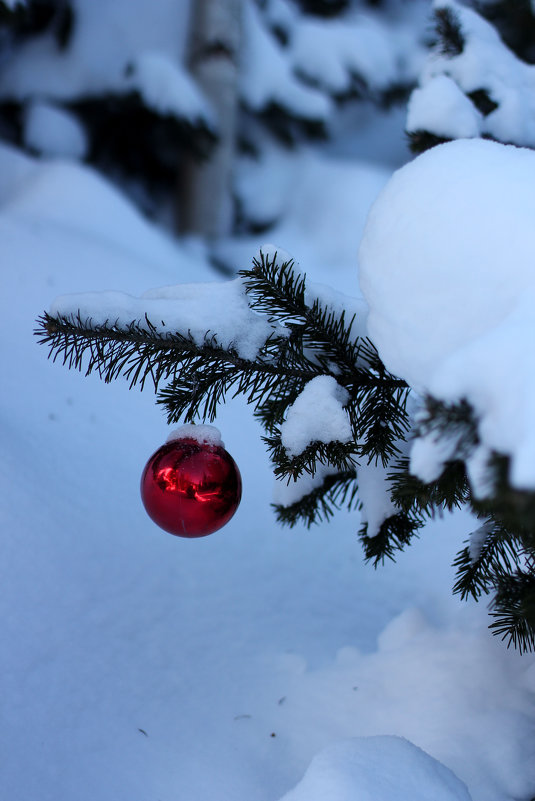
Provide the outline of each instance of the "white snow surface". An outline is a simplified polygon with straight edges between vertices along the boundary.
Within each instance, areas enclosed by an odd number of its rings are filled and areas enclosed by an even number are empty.
[[[328,747],[314,758],[303,779],[296,788],[285,795],[281,801],[355,801],[401,801],[431,801],[472,801],[467,788],[449,769],[404,738],[389,736],[377,736],[343,741]]]
[[[248,204],[254,192],[261,219],[266,208],[265,196],[269,205],[268,218],[275,218],[278,224],[268,232],[270,241],[291,254],[297,265],[308,277],[308,284],[327,285],[351,298],[352,312],[358,312],[357,326],[367,313],[367,307],[361,296],[355,273],[358,246],[370,206],[389,179],[392,172],[381,165],[337,156],[317,154],[306,148],[300,148],[291,159],[278,157],[277,151],[271,151],[269,159],[241,164],[243,172],[240,183],[248,183],[248,191],[243,194]],[[218,244],[218,255],[231,266],[240,267],[250,265],[250,254],[264,245],[266,234],[236,240],[232,239]]]
[[[535,487],[535,366],[533,362],[535,281],[531,255],[535,249],[534,212],[535,155],[531,151],[481,140],[462,140],[435,147],[395,173],[371,210],[360,249],[360,285],[369,304],[368,331],[388,369],[408,381],[412,387],[449,402],[467,398],[478,414],[480,436],[484,447],[512,456],[511,480],[516,487]],[[425,459],[420,459],[419,475],[426,473]]]
[[[231,522],[217,534],[197,541],[181,540],[158,530],[144,513],[137,488],[144,463],[166,436],[163,416],[151,392],[128,391],[126,381],[106,385],[95,375],[86,378],[50,361],[33,336],[34,320],[56,295],[113,288],[139,298],[147,287],[215,280],[198,243],[171,240],[141,218],[118,193],[87,169],[61,163],[37,163],[8,148],[0,147],[0,240],[5,261],[0,326],[2,357],[0,503],[3,542],[0,603],[2,702],[0,795],[11,801],[118,801],[178,801],[277,801],[297,785],[315,755],[331,746],[340,756],[331,786],[337,791],[343,773],[358,799],[364,775],[354,770],[355,759],[336,742],[375,735],[405,737],[465,781],[473,801],[531,798],[535,792],[535,664],[533,656],[520,656],[489,635],[484,605],[462,604],[451,596],[453,556],[476,522],[462,512],[433,522],[399,560],[375,571],[364,564],[356,533],[359,515],[341,512],[328,524],[288,531],[276,525],[270,508],[272,477],[256,423],[244,403],[228,401],[217,422],[244,478],[243,503]],[[370,183],[345,184],[344,201],[354,209],[342,259],[329,260],[328,229],[340,230],[339,207],[331,202],[342,185],[340,171],[322,161],[324,200],[314,198],[323,225],[304,231],[299,209],[284,219],[297,260],[316,250],[315,280],[342,288],[355,284],[354,254],[369,198]],[[309,779],[310,793],[319,791],[325,772]],[[439,772],[429,798],[439,798],[443,782]]]
[[[348,392],[338,384],[332,376],[320,375],[308,382],[303,390],[288,410],[285,420],[280,427],[281,441],[290,456],[295,456],[303,452],[310,443],[318,441],[326,444],[335,441],[346,443],[350,441],[352,436],[351,427],[347,413],[343,407],[348,402],[349,396]]]

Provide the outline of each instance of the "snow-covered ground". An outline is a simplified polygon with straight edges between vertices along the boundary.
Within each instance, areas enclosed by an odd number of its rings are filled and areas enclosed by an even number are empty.
[[[376,570],[363,564],[355,516],[341,512],[332,523],[311,529],[280,530],[269,508],[274,485],[255,421],[241,402],[227,405],[217,420],[226,445],[240,466],[244,487],[242,505],[227,527],[210,537],[189,541],[160,532],[144,513],[138,491],[144,462],[167,437],[168,429],[150,391],[129,391],[122,381],[109,386],[50,363],[32,335],[35,319],[61,293],[115,289],[138,296],[150,288],[181,282],[220,280],[205,263],[199,243],[174,244],[145,222],[104,180],[78,165],[34,163],[3,147],[0,151],[0,240],[4,263],[2,272],[1,515],[2,520],[0,797],[14,801],[256,801],[416,801],[504,801],[535,796],[535,660],[507,649],[488,633],[485,605],[468,605],[451,596],[452,558],[473,523],[464,512],[433,523],[397,562]],[[289,209],[275,241],[306,267],[310,257],[314,279],[357,294],[355,256],[367,209],[387,178],[381,169],[305,158],[307,205]],[[259,243],[252,242],[240,248],[240,258],[253,258]]]

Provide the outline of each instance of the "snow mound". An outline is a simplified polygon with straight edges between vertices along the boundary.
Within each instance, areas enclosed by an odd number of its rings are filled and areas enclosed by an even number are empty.
[[[453,772],[406,739],[395,736],[376,736],[349,739],[330,746],[314,758],[304,777],[297,787],[285,795],[281,801],[361,801],[429,801],[470,801],[471,797],[465,785]]]
[[[535,486],[535,368],[532,344],[535,340],[535,322],[532,311],[535,300],[535,276],[532,260],[535,245],[534,212],[535,153],[527,150],[483,140],[461,140],[436,147],[396,172],[373,206],[369,216],[360,249],[360,286],[369,304],[368,331],[388,369],[418,389],[450,403],[465,398],[473,405],[479,418],[479,433],[484,447],[512,457],[511,482],[521,489]]]

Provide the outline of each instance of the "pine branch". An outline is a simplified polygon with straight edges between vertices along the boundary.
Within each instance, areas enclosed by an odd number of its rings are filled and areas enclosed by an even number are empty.
[[[403,457],[392,465],[388,478],[391,487],[390,498],[399,511],[383,523],[378,534],[370,538],[367,532],[367,523],[362,528],[359,535],[363,543],[366,559],[372,561],[375,567],[387,558],[394,561],[396,552],[404,550],[425,522],[446,510],[451,511],[464,505],[468,495],[468,486],[463,462],[448,463],[443,473],[437,481],[426,484],[409,472],[409,460]]]
[[[461,459],[447,462],[441,475],[436,481],[427,484],[409,472],[409,458],[402,458],[393,465],[388,477],[391,483],[391,497],[393,501],[403,512],[421,520],[433,518],[437,512],[450,511],[460,508],[468,501],[470,496],[464,463]]]
[[[473,533],[465,548],[456,557],[452,566],[457,568],[456,580],[453,590],[454,594],[460,594],[462,601],[471,596],[476,600],[483,594],[488,594],[495,589],[500,582],[520,568],[524,551],[518,537],[508,531],[502,526],[491,520],[487,520],[480,529]]]
[[[511,644],[521,653],[535,650],[535,565],[531,564],[529,571],[518,570],[512,575],[502,577],[499,582],[495,597],[491,606],[491,614],[496,620],[488,627],[497,635],[507,642],[508,648]]]
[[[129,379],[131,387],[137,384],[143,387],[149,378],[157,391],[162,381],[170,381],[159,393],[158,402],[166,408],[169,422],[175,422],[184,414],[189,421],[198,416],[213,421],[218,406],[230,392],[245,395],[270,431],[282,420],[286,410],[310,380],[323,373],[347,380],[350,391],[363,394],[387,383],[394,391],[406,385],[377,368],[374,372],[352,362],[361,351],[363,363],[382,367],[372,345],[353,341],[350,325],[346,330],[344,312],[338,315],[316,302],[309,308],[305,301],[305,278],[293,273],[291,261],[278,267],[275,259],[262,258],[248,274],[246,284],[252,307],[267,314],[272,324],[272,331],[254,361],[241,358],[233,346],[223,348],[214,334],[207,332],[200,346],[189,333],[163,332],[147,319],[123,325],[109,321],[98,325],[77,315],[56,318],[46,315],[40,318],[37,333],[41,343],[48,344],[52,359],[61,358],[66,365],[89,373],[96,371],[107,383],[122,375]],[[276,333],[275,322],[286,326],[291,333],[286,337]],[[332,359],[341,358],[343,353],[343,370]]]
[[[261,253],[259,259],[253,259],[253,269],[240,271],[251,308],[268,316],[271,323],[277,322],[289,328],[294,342],[302,342],[303,350],[310,349],[314,354],[313,362],[321,368],[321,373],[344,377],[339,382],[351,391],[352,387],[387,385],[393,388],[407,388],[406,382],[393,376],[386,371],[372,343],[353,334],[354,316],[347,322],[345,310],[336,311],[315,298],[310,306],[306,301],[306,276],[295,272],[293,259],[279,264],[276,253],[272,256]],[[369,375],[374,369],[379,375]]]
[[[276,431],[272,437],[262,437],[267,447],[274,467],[274,473],[277,478],[288,477],[296,481],[304,472],[314,477],[318,464],[326,465],[340,472],[349,473],[354,469],[358,449],[354,442],[344,443],[337,441],[326,443],[315,441],[311,443],[299,454],[295,456],[290,456],[281,441],[280,432]]]
[[[160,392],[160,403],[167,406],[170,420],[174,421],[184,413],[192,420],[205,402],[203,416],[214,420],[216,407],[231,387],[237,386],[235,394],[247,394],[250,401],[260,403],[273,386],[281,383],[281,376],[302,386],[317,375],[316,370],[288,363],[287,358],[282,368],[276,358],[287,350],[285,339],[272,333],[260,350],[256,361],[243,359],[232,346],[224,348],[219,344],[216,336],[207,332],[203,344],[199,346],[190,333],[168,332],[162,333],[146,318],[144,322],[136,321],[121,326],[117,323],[94,324],[90,319],[82,319],[79,314],[55,318],[45,313],[38,321],[39,326],[35,331],[40,343],[49,346],[49,357],[88,375],[95,371],[107,383],[122,376],[129,380],[131,388],[138,383],[142,389],[149,378],[157,391],[161,382],[171,379],[171,385]]]
[[[356,472],[353,468],[352,470],[326,475],[321,483],[317,485],[314,489],[294,503],[287,506],[280,504],[273,504],[277,520],[282,524],[292,527],[300,522],[304,523],[307,527],[328,520],[334,513],[345,505],[349,509],[358,508]]]
[[[378,533],[373,536],[368,535],[368,524],[364,523],[359,533],[360,538],[364,548],[365,560],[373,562],[374,567],[384,563],[385,558],[395,561],[395,553],[404,549],[417,534],[418,530],[423,523],[401,512],[386,519],[381,525]]]

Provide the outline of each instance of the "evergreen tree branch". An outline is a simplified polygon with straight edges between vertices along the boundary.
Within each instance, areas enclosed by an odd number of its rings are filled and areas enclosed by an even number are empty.
[[[178,332],[162,332],[146,317],[144,322],[133,321],[125,325],[108,322],[96,324],[89,319],[82,319],[79,314],[53,317],[46,313],[38,319],[35,333],[39,338],[39,343],[48,345],[50,358],[54,361],[60,358],[65,366],[81,371],[85,368],[85,376],[95,371],[108,383],[122,376],[130,380],[131,387],[139,383],[143,386],[149,377],[157,390],[160,382],[179,372],[185,360],[194,359],[200,364],[228,364],[237,371],[256,373],[274,377],[282,373],[275,356],[285,347],[285,339],[272,335],[265,342],[256,361],[245,359],[239,355],[234,347],[224,348],[219,344],[216,336],[207,331],[203,344],[199,345],[191,335]],[[283,369],[285,375],[304,383],[317,376],[317,371],[286,364]]]
[[[519,568],[522,562],[523,550],[521,543],[517,537],[495,521],[487,520],[477,531],[473,533],[465,548],[458,554],[454,561],[453,566],[457,568],[456,581],[452,591],[456,594],[460,594],[462,601],[471,596],[477,600],[483,594],[489,594],[506,576],[511,575]]]
[[[495,619],[489,628],[497,635],[507,642],[508,648],[511,644],[521,653],[535,650],[535,565],[531,563],[528,570],[516,570],[514,574],[500,577],[495,597],[491,605],[491,614]]]
[[[409,459],[405,457],[396,462],[392,467],[389,477],[391,484],[391,497],[396,506],[406,514],[410,514],[421,520],[433,518],[437,512],[450,511],[461,507],[468,502],[470,495],[464,462],[460,460],[453,460],[446,463],[443,472],[437,480],[427,484],[409,472]]]
[[[299,454],[295,456],[290,456],[280,440],[280,432],[276,431],[272,437],[263,437],[272,461],[274,473],[277,478],[289,477],[295,481],[304,473],[314,476],[319,465],[329,466],[340,472],[347,473],[351,472],[354,468],[358,449],[354,442],[344,443],[337,441],[326,443],[315,441],[311,443]]]
[[[395,562],[395,553],[404,549],[417,534],[422,522],[404,513],[400,512],[387,518],[381,525],[378,533],[373,536],[368,536],[368,522],[363,523],[358,535],[363,545],[366,561],[371,561],[375,567],[384,563],[385,557]]]
[[[330,519],[336,511],[345,506],[349,509],[358,508],[356,470],[350,470],[326,475],[316,487],[297,501],[286,506],[281,504],[273,504],[277,521],[291,527],[302,521],[307,527]]]

